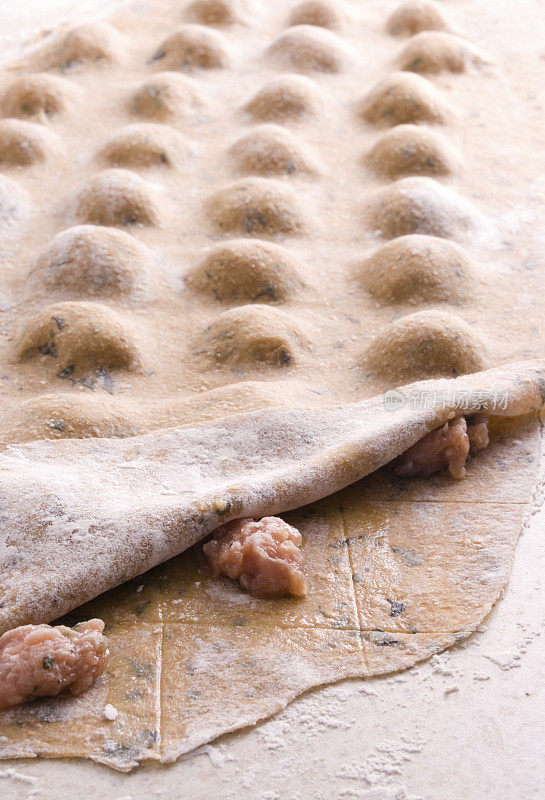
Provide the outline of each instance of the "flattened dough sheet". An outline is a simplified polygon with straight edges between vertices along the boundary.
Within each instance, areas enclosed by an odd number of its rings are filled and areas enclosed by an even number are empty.
[[[127,770],[146,758],[167,761],[222,733],[262,719],[311,686],[353,675],[370,676],[409,666],[474,631],[505,586],[517,537],[530,510],[539,461],[540,429],[536,415],[523,413],[539,405],[537,368],[526,367],[517,419],[492,418],[491,446],[473,462],[462,484],[441,475],[426,480],[400,481],[383,469],[353,484],[444,419],[446,410],[385,412],[383,391],[426,378],[436,380],[544,356],[543,325],[543,126],[537,101],[542,85],[538,54],[530,70],[507,43],[469,40],[481,7],[470,0],[400,14],[389,23],[397,1],[152,0],[129,5],[109,20],[53,31],[0,74],[0,446],[0,477],[6,569],[0,618],[4,627],[36,616],[52,618],[181,550],[244,507],[244,513],[284,512],[302,530],[313,588],[306,600],[253,601],[227,580],[211,581],[197,546],[73,611],[71,621],[95,614],[105,619],[113,648],[109,672],[83,697],[43,700],[0,715],[0,756],[84,756]],[[509,371],[484,378],[506,386],[515,403],[516,375]],[[120,710],[114,723],[102,718],[106,701]],[[469,377],[459,384],[482,390]]]
[[[84,698],[53,698],[1,714],[4,729],[11,732],[1,747],[5,756],[36,754],[35,724],[47,726],[46,754],[80,752],[121,769],[129,769],[143,757],[171,760],[214,736],[266,716],[308,687],[343,677],[370,675],[407,666],[469,634],[490,608],[507,577],[516,539],[528,510],[528,470],[536,467],[537,412],[543,405],[545,373],[535,361],[455,379],[420,382],[400,389],[404,402],[390,409],[383,397],[326,410],[274,409],[233,417],[226,423],[171,429],[131,438],[47,441],[11,446],[0,457],[0,491],[5,555],[1,603],[2,629],[30,622],[49,621],[121,583],[119,606],[110,592],[77,615],[95,613],[106,619],[113,649],[113,665]],[[243,593],[231,581],[210,579],[196,552],[172,560],[224,521],[243,515],[256,516],[286,512],[298,508],[289,518],[303,532],[312,585],[309,597],[302,601],[258,601]],[[475,475],[492,491],[486,500],[463,500],[469,488],[465,481],[433,500],[387,498],[392,479],[382,486],[380,472],[356,484],[454,415],[463,395],[467,413],[490,410],[500,415],[492,429],[492,445],[466,480],[471,492]],[[119,726],[96,725],[105,697],[123,708]],[[500,459],[507,459],[511,485],[491,484]],[[441,402],[417,412],[410,398],[436,395]],[[514,449],[509,437],[517,427],[526,435]],[[160,573],[137,575],[165,560]],[[514,477],[522,481],[521,493],[514,503]],[[408,494],[427,484],[423,481],[406,484]],[[59,739],[52,743],[56,721]]]

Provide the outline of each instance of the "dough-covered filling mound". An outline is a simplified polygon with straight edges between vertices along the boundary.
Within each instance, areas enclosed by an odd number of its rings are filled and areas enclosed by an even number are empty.
[[[55,695],[68,688],[74,696],[86,691],[107,666],[109,655],[106,639],[103,635],[104,623],[97,618],[77,625],[74,629],[62,625],[54,627],[45,624],[21,626],[7,632],[0,637],[0,711],[40,696]]]
[[[401,455],[394,463],[394,473],[399,476],[428,476],[441,470],[446,466],[453,477],[459,479],[464,478],[466,473],[465,465],[470,452],[483,449],[489,444],[488,429],[488,417],[482,414],[478,414],[471,417],[458,417],[448,422],[440,428],[431,432]]]
[[[265,517],[259,521],[248,519],[235,520],[221,527],[215,531],[213,539],[204,545],[203,549],[215,576],[223,574],[233,579],[238,579],[243,588],[256,597],[272,597],[286,595],[303,596],[307,593],[308,585],[304,570],[306,561],[301,550],[302,537],[298,530],[276,517]]]

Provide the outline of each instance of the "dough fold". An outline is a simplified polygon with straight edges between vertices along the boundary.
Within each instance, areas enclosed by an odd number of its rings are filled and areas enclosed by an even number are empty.
[[[484,412],[494,416],[516,416],[541,409],[545,395],[545,365],[533,360],[452,379],[422,381],[365,401],[323,409],[266,409],[195,427],[165,429],[133,438],[42,441],[8,447],[0,456],[0,560],[3,578],[0,593],[0,633],[22,624],[49,622],[118,585],[179,554],[231,519],[279,514],[319,500],[355,482],[394,459],[429,432],[457,415]]]

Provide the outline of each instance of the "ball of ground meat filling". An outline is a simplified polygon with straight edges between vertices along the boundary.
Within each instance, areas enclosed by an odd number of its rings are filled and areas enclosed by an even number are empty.
[[[215,531],[211,540],[202,547],[215,576],[223,574],[233,579],[238,579],[242,587],[255,597],[276,597],[286,595],[303,596],[307,593],[308,585],[304,570],[305,560],[302,551],[302,537],[298,530],[276,517],[265,517],[261,520],[243,519],[230,522]]]
[[[103,635],[104,623],[97,618],[70,628],[62,625],[54,627],[45,624],[21,626],[5,633],[0,637],[0,711],[40,696],[55,695],[68,688],[74,696],[89,688],[99,675],[104,672],[109,658],[107,643]]]
[[[484,448],[489,444],[488,431],[488,417],[483,414],[477,414],[471,417],[459,417],[451,420],[441,427],[426,435],[393,462],[394,473],[399,477],[429,476],[447,467],[451,475],[458,480],[466,476],[466,462],[470,453]]]
[[[489,438],[488,425],[489,419],[486,414],[474,414],[476,415],[466,417],[467,427],[467,432],[470,443],[470,452],[472,453],[478,450],[486,448],[489,443]]]

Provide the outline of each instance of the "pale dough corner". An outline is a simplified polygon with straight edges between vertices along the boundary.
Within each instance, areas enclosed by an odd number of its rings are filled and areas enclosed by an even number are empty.
[[[538,461],[538,436],[534,422],[530,419],[498,426],[491,450],[474,464],[467,483],[453,488],[445,481],[436,486],[419,483],[403,488],[392,486],[382,475],[317,506],[302,518],[294,516],[312,547],[316,546],[316,561],[312,567],[319,590],[309,599],[316,604],[314,610],[287,604],[273,623],[268,612],[257,601],[243,600],[230,587],[207,584],[207,573],[198,560],[188,563],[189,555],[158,569],[158,574],[147,576],[142,590],[138,586],[127,586],[115,593],[118,610],[111,622],[113,629],[117,626],[119,665],[112,670],[109,687],[101,683],[73,709],[53,701],[39,706],[27,717],[27,711],[11,712],[10,732],[14,722],[29,725],[37,736],[37,750],[67,754],[64,734],[68,720],[73,731],[74,755],[80,754],[78,741],[86,740],[89,753],[127,767],[147,751],[169,757],[232,727],[271,713],[304,688],[343,676],[383,672],[386,652],[387,669],[397,669],[433,653],[455,640],[455,631],[468,632],[477,626],[506,582],[512,552],[535,482]],[[503,180],[492,198],[486,185],[479,185],[479,176],[466,167],[453,167],[454,178],[444,182],[460,188],[465,197],[474,197],[479,209],[445,194],[448,219],[438,214],[435,231],[424,231],[439,236],[454,236],[471,256],[462,260],[464,283],[470,286],[471,294],[468,302],[467,286],[454,284],[454,296],[447,292],[446,285],[427,276],[421,262],[417,267],[417,302],[427,307],[449,308],[434,317],[423,318],[400,329],[398,343],[411,357],[411,343],[422,327],[427,336],[430,332],[443,338],[442,355],[455,362],[455,369],[470,370],[532,354],[542,354],[542,340],[539,334],[539,301],[536,300],[540,276],[532,261],[540,243],[539,228],[534,225],[541,203],[539,180],[531,187],[529,197],[522,192],[534,176],[536,164],[526,163],[509,130],[504,131],[513,161],[520,167],[517,184],[509,187]],[[258,343],[247,332],[247,324],[241,310],[238,317],[232,311],[223,312],[223,319],[215,323],[221,308],[203,307],[194,313],[204,332],[193,351],[197,357],[197,367],[184,365],[184,377],[192,392],[184,394],[181,381],[177,384],[165,375],[170,363],[182,354],[172,351],[162,355],[164,374],[157,369],[158,383],[153,388],[155,396],[164,394],[163,416],[158,408],[155,426],[165,425],[164,419],[178,422],[200,415],[204,407],[196,389],[212,389],[211,418],[214,414],[214,397],[224,413],[235,387],[222,398],[221,386],[232,382],[238,370],[251,379],[269,380],[263,366],[267,369],[277,367],[276,356],[292,371],[288,377],[298,381],[286,396],[293,404],[296,392],[300,392],[300,403],[309,404],[304,381],[320,386],[327,382],[319,378],[315,359],[330,357],[326,344],[331,341],[334,328],[324,329],[324,322],[306,310],[313,280],[325,295],[332,290],[334,279],[321,271],[318,276],[302,267],[304,289],[299,289],[296,268],[307,260],[310,245],[313,258],[319,258],[313,249],[312,202],[320,202],[309,186],[309,208],[299,207],[287,188],[276,187],[280,213],[272,213],[272,227],[279,226],[281,235],[295,236],[293,243],[283,240],[299,256],[295,266],[289,258],[276,286],[265,297],[282,298],[289,314],[271,307],[269,311],[259,304],[253,310],[247,304],[244,308],[250,325],[262,324],[266,333],[274,329],[276,338],[263,336]],[[24,365],[18,367],[27,387],[23,403],[27,417],[21,424],[21,412],[17,402],[7,406],[5,430],[13,430],[11,441],[44,436],[44,425],[49,425],[53,435],[95,435],[94,430],[105,431],[102,435],[131,435],[152,428],[145,410],[138,412],[132,398],[147,391],[138,369],[149,369],[145,356],[151,361],[160,354],[153,353],[149,336],[137,341],[143,335],[138,309],[125,314],[125,319],[99,316],[103,311],[95,308],[85,309],[85,303],[80,302],[82,284],[60,289],[50,266],[48,283],[47,267],[56,263],[46,253],[42,260],[42,292],[39,299],[25,301],[27,317],[30,305],[38,311],[46,305],[42,297],[63,302],[60,313],[50,305],[49,318],[74,313],[74,328],[86,324],[85,314],[91,315],[91,323],[115,332],[98,346],[88,363],[89,353],[78,350],[77,339],[67,337],[64,351],[40,352],[45,357],[39,367],[35,361],[32,369],[40,371],[40,380]],[[339,341],[349,354],[340,358],[330,376],[344,374],[336,399],[351,399],[403,380],[405,367],[400,372],[396,363],[388,375],[388,342],[358,328],[357,336],[348,336],[344,326],[348,323],[337,320]],[[365,289],[377,301],[370,304],[361,300],[359,255],[375,248],[354,225],[353,245],[347,245],[346,262],[354,260],[354,283],[348,284],[347,302],[356,309],[357,317],[375,318],[377,329],[415,311],[415,298],[408,298],[401,281],[386,287],[379,282],[374,284],[372,271],[365,274]],[[371,557],[376,556],[376,568],[382,571],[393,592],[410,592],[415,578],[409,574],[420,566],[431,562],[435,568],[418,579],[421,595],[412,603],[415,617],[391,616],[392,606],[383,592],[375,612],[378,616],[361,621],[371,605],[362,579]],[[472,130],[468,109],[479,103],[463,94],[476,84],[474,76],[439,77],[435,80],[459,116],[466,102],[464,122],[450,121],[453,141],[458,137],[459,155],[467,161],[477,157],[479,134],[486,139],[486,133]],[[77,361],[75,373],[79,386],[90,380],[108,393],[124,373],[133,370],[132,385],[122,385],[122,404],[99,397],[94,404],[75,390],[65,392],[52,412],[51,405],[38,403],[35,396],[58,393],[55,377],[72,363],[60,364],[56,375],[50,376],[49,359],[68,358]],[[384,4],[369,4],[369,15],[374,22],[373,36],[383,54],[381,70],[375,67],[377,82],[369,71],[369,90],[387,74],[384,67],[395,60],[405,42],[389,41],[382,33],[382,22],[387,18]],[[131,198],[131,214],[142,214],[152,222],[167,210],[157,190],[157,181],[147,195],[147,187],[127,177],[126,190]],[[386,172],[381,167],[385,149],[371,151],[371,145],[381,134],[371,127],[361,129],[361,137],[354,135],[354,155],[348,139],[343,142],[344,160],[356,162],[355,150],[372,152],[372,172]],[[242,715],[247,701],[235,693],[224,703],[226,693],[246,668],[249,672],[243,680],[264,676],[256,687],[256,696],[265,703],[246,718]],[[183,258],[173,248],[170,274],[163,275],[164,286],[153,286],[155,300],[174,279],[177,261],[189,267],[198,261],[199,241],[192,244],[187,228],[181,230],[189,239]],[[274,625],[275,661],[270,658],[271,648],[267,647],[267,630],[264,631],[263,651],[253,645],[249,664],[247,630],[259,629],[258,621],[267,613],[267,625]],[[253,383],[235,390],[247,393],[249,409],[278,404],[282,386],[276,396]],[[137,306],[143,296],[150,303],[150,284],[141,269],[135,277],[123,272],[121,281],[127,281]],[[226,362],[230,371],[207,373],[209,368],[205,361],[211,341],[215,355],[222,340],[240,336],[235,346],[220,350],[220,362]],[[505,75],[499,71],[497,62],[485,78],[504,91],[505,106],[511,108],[514,116],[522,112],[510,94]],[[446,633],[427,601],[444,590],[450,625]],[[357,188],[362,196],[393,190],[384,188],[388,184],[364,174],[358,187],[354,178],[351,191]],[[217,211],[220,228],[237,226],[238,195],[233,196],[233,206],[225,207],[224,200]],[[119,727],[95,720],[107,699],[122,710]],[[315,151],[334,157],[320,137],[320,131],[312,128],[299,130],[300,138],[311,142]],[[262,203],[261,218],[270,213],[265,184],[247,183],[253,202]],[[220,276],[214,287],[214,295],[223,303],[240,305],[240,300],[229,296],[229,285]],[[78,212],[102,224],[101,210],[98,218],[86,199],[90,194],[78,194]],[[138,229],[137,237],[146,242],[150,251],[162,247],[160,235]],[[42,347],[39,321],[29,326],[25,335],[31,347]],[[366,386],[348,380],[353,361],[358,360],[365,371]],[[203,204],[213,215],[218,201],[206,187],[206,174],[200,178],[205,195],[212,195]],[[215,664],[222,674],[222,684],[212,688],[206,670]],[[249,166],[239,165],[234,151],[234,169],[224,169],[225,184]],[[201,716],[203,705],[209,707],[207,727],[192,728],[193,716]],[[476,550],[467,551],[464,533],[469,529],[484,533],[471,541]],[[113,603],[107,597],[97,602],[101,614],[107,618]],[[48,223],[54,233],[71,225],[58,217]],[[180,395],[180,411],[172,410],[169,394],[175,389]],[[37,140],[36,145],[51,148],[49,158],[54,158],[58,142]],[[477,128],[490,128],[499,123],[488,105],[486,124]],[[108,160],[128,151],[111,146],[104,151]],[[361,637],[352,636],[355,627],[374,633],[361,643]],[[531,148],[532,125],[523,126],[525,144]],[[17,281],[27,277],[16,273],[21,268],[15,262],[13,290],[19,291]],[[332,248],[346,232],[332,230],[330,234]],[[258,351],[262,366],[256,372],[249,362]],[[27,196],[37,191],[36,177],[28,179]],[[91,182],[91,199],[94,204],[102,188]],[[96,145],[90,141],[89,151],[99,151],[98,141],[108,135],[99,130]],[[7,176],[24,184],[23,172],[11,171]],[[507,344],[501,334],[506,323],[510,326],[511,341]],[[508,503],[501,473],[509,472]],[[320,309],[320,295],[312,297],[318,316],[326,314]],[[418,378],[423,367],[417,363],[408,379]],[[446,367],[438,355],[433,366],[439,373]],[[324,602],[320,602],[319,579],[324,576]],[[29,243],[29,253],[44,249],[41,244]],[[327,63],[335,63],[336,53],[324,48],[328,55]],[[445,162],[444,173],[451,160],[439,152],[438,161]],[[335,584],[339,595],[331,593],[331,576],[336,574]],[[158,672],[157,665],[174,665],[171,676],[168,669]],[[88,736],[89,719],[96,738],[96,745]],[[353,89],[348,80],[344,89],[351,101]],[[467,585],[459,586],[459,571],[462,568]],[[443,4],[454,18],[457,6]],[[332,295],[334,304],[343,296],[339,289]],[[225,162],[227,147],[216,146]],[[449,227],[453,219],[460,221],[454,233]],[[159,713],[163,727],[158,737],[157,718]],[[279,27],[284,20],[279,12],[274,13]],[[186,695],[182,697],[180,687],[188,680]],[[241,302],[253,301],[260,288]],[[203,692],[213,689],[212,697],[203,700]],[[138,253],[132,264],[149,256]],[[413,527],[407,542],[407,519]],[[429,201],[429,184],[421,202]],[[494,148],[489,148],[487,157],[493,162]],[[247,92],[237,89],[237,96],[252,93],[249,86]],[[467,508],[459,501],[466,491]],[[161,315],[161,300],[157,303],[157,320]],[[221,707],[214,705],[214,698],[222,697]],[[282,214],[282,203],[289,209],[287,217]],[[294,232],[290,220],[300,220]],[[460,591],[460,596],[452,595],[453,585]],[[177,328],[164,337],[171,341]],[[110,360],[107,368],[103,368],[104,355]],[[434,216],[434,199],[432,190],[431,215]],[[323,564],[323,553],[333,553]],[[233,130],[243,127],[237,118]],[[194,320],[187,329],[199,329]],[[163,306],[172,314],[173,303]],[[194,295],[183,310],[187,314]],[[255,172],[255,161],[251,161],[249,170]],[[86,277],[86,287],[96,286]],[[204,295],[213,291],[204,284]],[[183,733],[180,721],[187,716]],[[376,209],[384,207],[379,196]],[[255,83],[266,82],[257,74]],[[518,293],[515,303],[509,291]],[[128,654],[132,652],[133,664],[128,663]],[[397,196],[403,198],[411,185]],[[387,155],[388,166],[396,161]],[[488,306],[486,298],[496,293]],[[82,310],[69,308],[68,301]],[[25,196],[21,195],[21,208],[24,208]],[[440,564],[435,565],[437,547]],[[177,668],[178,664],[186,676],[184,679]],[[522,263],[522,277],[516,275]],[[308,292],[295,299],[298,291]],[[514,274],[509,272],[510,265],[515,265]],[[423,536],[433,530],[435,537]],[[491,271],[492,260],[498,274]],[[341,193],[334,202],[342,203]],[[75,172],[81,174],[81,162]],[[263,173],[258,159],[258,173]],[[95,174],[95,164],[88,172]],[[483,41],[483,47],[494,44]],[[403,220],[403,207],[398,218]],[[281,46],[289,54],[289,46]],[[313,552],[308,553],[312,565]]]

